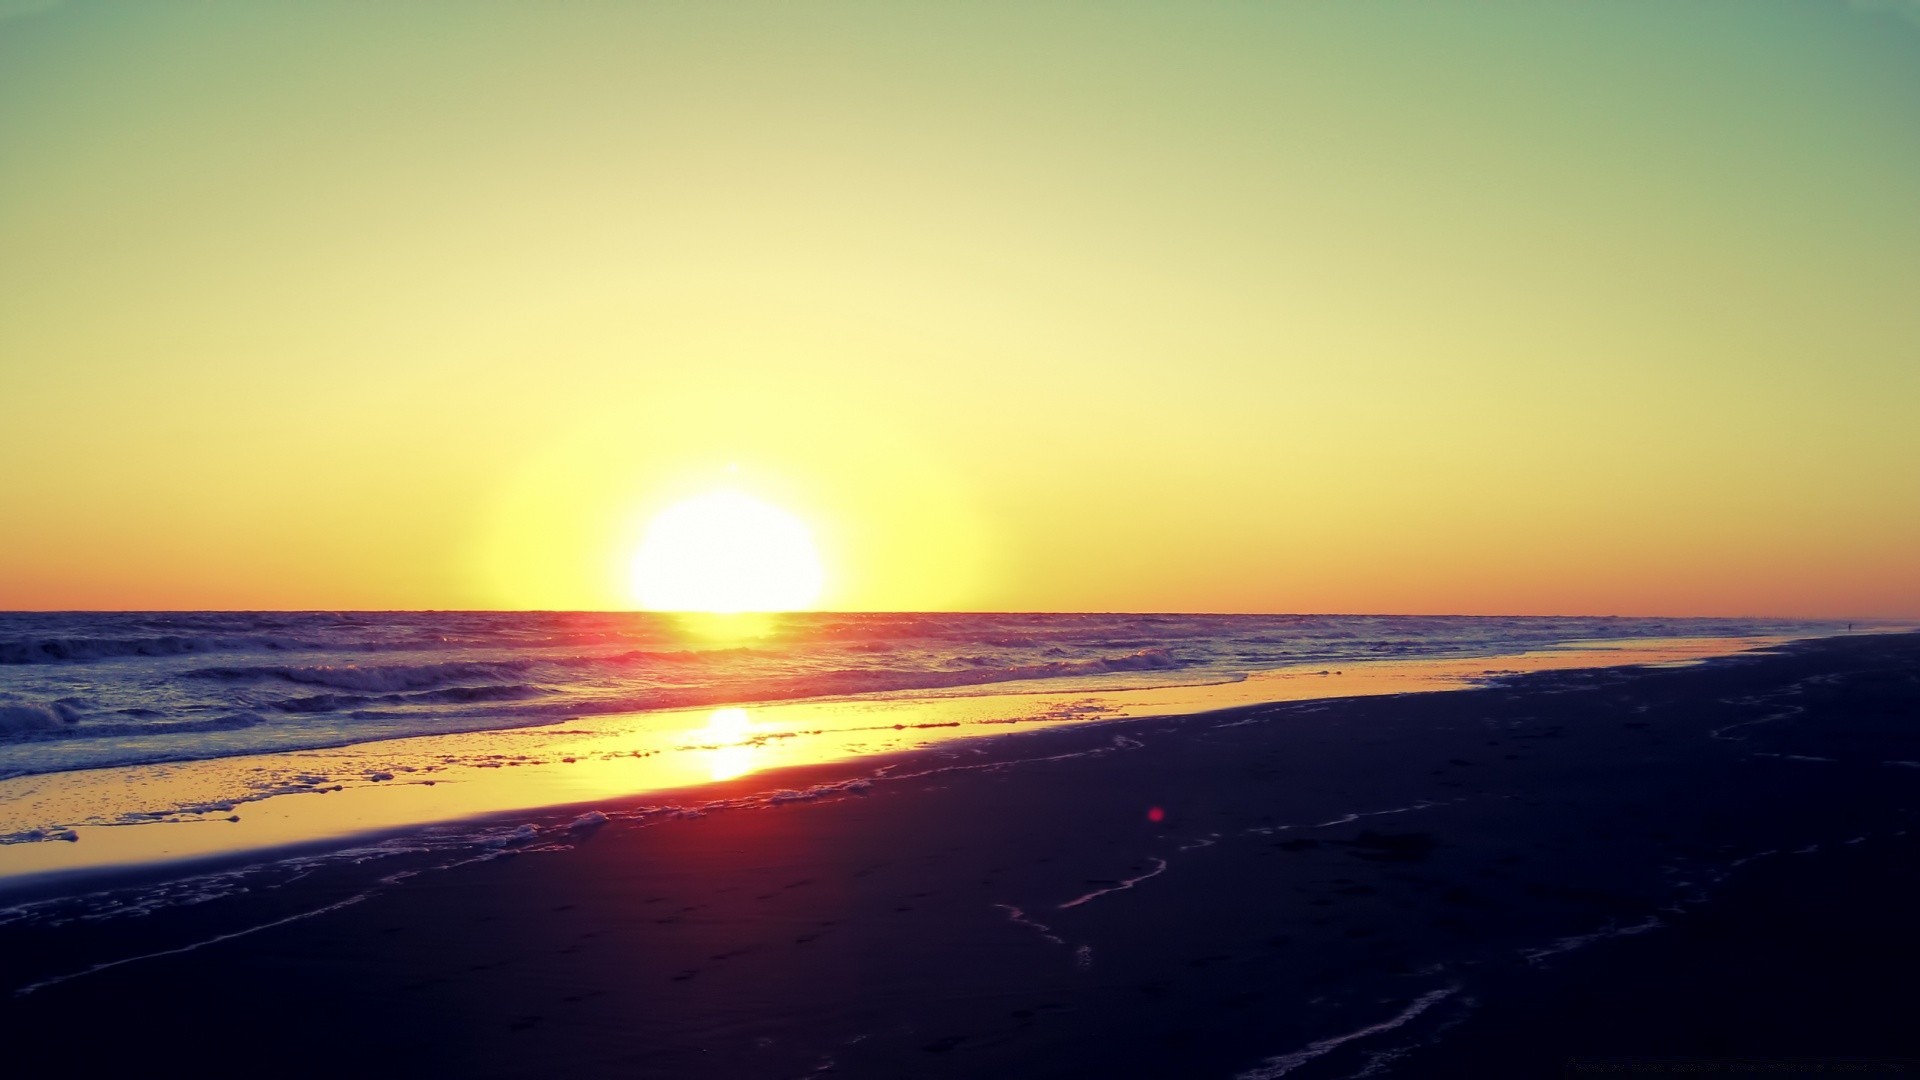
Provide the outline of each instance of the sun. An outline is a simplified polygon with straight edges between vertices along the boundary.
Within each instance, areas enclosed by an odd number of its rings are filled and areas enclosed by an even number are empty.
[[[632,561],[632,588],[640,606],[657,611],[725,613],[808,610],[818,602],[824,583],[824,571],[809,528],[798,517],[780,507],[741,492],[722,489],[673,504],[653,518]]]

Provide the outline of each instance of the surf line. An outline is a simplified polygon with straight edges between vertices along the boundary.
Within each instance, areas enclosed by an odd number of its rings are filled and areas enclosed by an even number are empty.
[[[1056,910],[1064,910],[1083,905],[1101,896],[1111,893],[1130,889],[1138,883],[1159,875],[1167,871],[1168,865],[1166,860],[1155,857],[1150,860],[1156,865],[1152,870],[1132,878],[1122,880],[1118,884],[1105,888],[1099,889],[1058,905]]]
[[[1066,946],[1065,940],[1052,932],[1049,926],[1027,917],[1022,908],[1009,904],[997,903],[992,906],[1005,912],[1010,922],[1027,927],[1037,932],[1046,940],[1055,945]]]
[[[1428,992],[1413,1001],[1398,1016],[1345,1034],[1317,1041],[1298,1051],[1267,1058],[1260,1067],[1237,1074],[1235,1080],[1274,1080],[1310,1061],[1353,1041],[1396,1029],[1410,1022],[1439,1002],[1459,991],[1461,986],[1453,985]]]
[[[209,946],[342,909],[369,898],[370,893],[362,893],[317,909],[284,917],[280,919],[223,934],[175,948],[99,963],[79,971],[47,978],[17,989],[13,993],[13,997],[24,997],[37,991],[78,978],[139,961],[184,954]]]

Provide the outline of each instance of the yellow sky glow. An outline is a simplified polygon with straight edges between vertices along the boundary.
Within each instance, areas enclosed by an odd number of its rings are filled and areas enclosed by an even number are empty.
[[[1841,5],[802,5],[163,5],[73,1],[0,16],[0,608],[631,607],[633,564],[649,522],[674,503],[728,488],[788,509],[812,532],[830,608],[1920,615],[1920,213],[1920,25],[1896,9]]]

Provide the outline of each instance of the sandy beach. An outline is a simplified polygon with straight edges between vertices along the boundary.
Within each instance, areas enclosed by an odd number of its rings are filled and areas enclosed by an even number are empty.
[[[1912,970],[1920,937],[1903,915],[1914,884],[1920,635],[1890,634],[1802,642],[1691,666],[1532,673],[1486,689],[1267,705],[1182,717],[1109,721],[745,777],[670,801],[647,799],[502,819],[488,846],[440,849],[418,842],[280,869],[214,868],[188,881],[12,909],[0,932],[7,987],[0,1018],[10,1037],[55,1046],[66,1067],[333,1072],[361,1067],[494,1076],[1553,1076],[1634,1059],[1864,1060],[1883,1071],[1913,1068],[1912,991],[1872,976]],[[123,914],[132,895],[148,896],[146,915]],[[87,1036],[108,1015],[119,1036]]]
[[[1920,0],[1742,0],[1736,3],[568,3],[0,0],[0,1079],[95,1078],[1490,1080],[1625,1076],[1920,1077],[1920,303]]]

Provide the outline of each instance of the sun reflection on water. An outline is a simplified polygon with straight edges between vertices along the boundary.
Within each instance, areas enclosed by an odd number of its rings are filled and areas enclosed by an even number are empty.
[[[1130,717],[1177,715],[1259,703],[1459,689],[1482,683],[1497,673],[1690,661],[1777,644],[1783,637],[1642,642],[1630,648],[1554,649],[1496,656],[1349,663],[1338,673],[1312,666],[1263,672],[1235,682],[1119,690],[1070,690],[915,698],[838,698],[578,719],[566,725],[386,740],[337,748],[176,763],[157,768],[84,770],[0,781],[0,834],[72,821],[79,842],[0,844],[0,880],[19,875],[244,851],[544,807],[571,806],[673,791],[676,802],[699,805],[698,786],[794,766],[809,766],[959,739]],[[151,821],[151,807],[232,804],[236,792],[266,785],[280,793],[220,809]],[[285,776],[323,775],[333,782],[287,793]]]
[[[788,619],[776,613],[749,612],[717,613],[709,612],[684,612],[671,614],[672,624],[683,637],[712,646],[756,643],[782,635]]]
[[[732,779],[754,771],[753,723],[746,709],[735,707],[714,709],[705,726],[698,730],[708,760],[710,776],[716,781]]]

